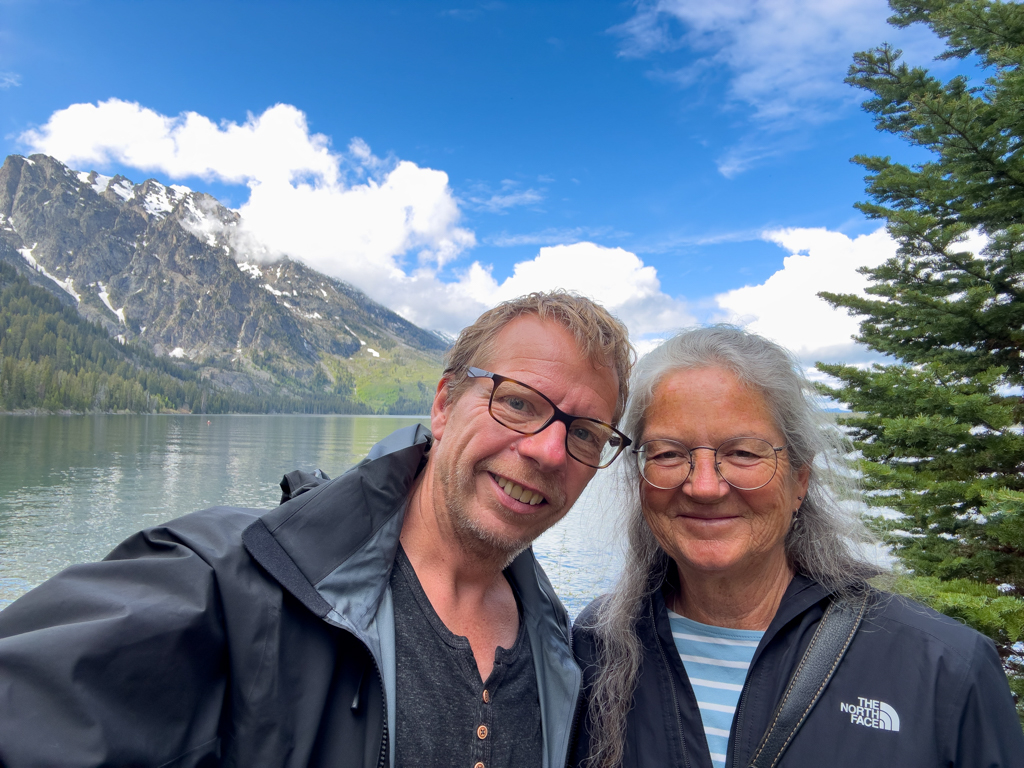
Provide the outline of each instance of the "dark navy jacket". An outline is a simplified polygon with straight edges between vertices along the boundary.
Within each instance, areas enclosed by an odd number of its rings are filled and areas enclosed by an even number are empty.
[[[882,765],[903,768],[995,768],[1024,767],[1024,737],[993,642],[971,629],[908,599],[876,592],[874,602],[832,680],[778,765],[782,768],[875,768]],[[713,768],[695,696],[674,644],[662,591],[656,589],[648,599],[636,626],[645,649],[637,688],[628,719],[623,767]],[[725,768],[747,768],[773,713],[828,604],[825,588],[799,575],[788,587],[777,613],[756,650],[732,726]],[[595,636],[587,626],[593,619],[596,601],[575,621],[573,646],[583,671],[585,693],[593,683],[596,657]],[[587,754],[590,740],[589,723],[584,720],[575,751],[577,763]]]
[[[230,508],[208,509],[134,535],[101,562],[73,566],[0,611],[0,765],[15,768],[27,766],[339,766],[387,768],[393,751],[387,723],[395,721],[394,617],[388,584],[408,495],[430,447],[430,432],[419,426],[400,430],[374,447],[366,461],[341,477],[318,485],[269,512]],[[505,571],[519,593],[537,671],[542,713],[544,766],[560,768],[567,758],[581,676],[571,654],[569,619],[529,549]]]

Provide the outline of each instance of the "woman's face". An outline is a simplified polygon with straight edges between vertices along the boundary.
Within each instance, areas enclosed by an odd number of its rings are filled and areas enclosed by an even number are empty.
[[[749,573],[785,566],[784,539],[810,479],[808,466],[794,472],[785,449],[778,452],[778,469],[769,484],[755,490],[737,490],[724,481],[715,469],[713,451],[699,449],[693,453],[694,468],[682,486],[667,490],[656,489],[641,479],[641,496],[645,518],[661,546],[677,564],[682,578]],[[697,446],[717,447],[725,441],[737,437],[760,437],[776,447],[784,445],[783,435],[773,422],[761,394],[742,385],[730,371],[713,367],[675,372],[664,379],[655,390],[640,443],[655,439],[671,439],[691,448]]]

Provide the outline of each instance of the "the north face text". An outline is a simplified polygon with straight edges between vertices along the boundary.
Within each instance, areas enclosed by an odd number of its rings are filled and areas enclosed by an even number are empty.
[[[877,700],[858,697],[858,704],[841,703],[840,707],[842,712],[850,715],[850,722],[856,724],[872,728],[891,731],[899,731],[900,727],[899,717],[895,709],[886,703]]]

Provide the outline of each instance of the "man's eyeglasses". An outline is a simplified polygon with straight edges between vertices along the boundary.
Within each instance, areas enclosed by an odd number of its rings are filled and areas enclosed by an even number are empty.
[[[493,386],[488,408],[491,416],[500,424],[520,434],[531,435],[539,433],[556,421],[563,423],[566,428],[565,448],[570,456],[584,465],[599,469],[609,466],[632,441],[609,424],[594,419],[566,414],[555,406],[550,399],[535,389],[516,380],[470,366],[466,371],[469,378],[490,378]]]
[[[645,481],[659,489],[674,489],[684,484],[692,472],[695,462],[693,452],[697,450],[713,450],[716,469],[721,478],[737,490],[756,490],[768,484],[777,472],[778,454],[787,446],[775,447],[765,440],[751,437],[740,437],[725,441],[717,448],[698,446],[690,448],[676,441],[657,439],[646,442],[634,451],[640,472]]]

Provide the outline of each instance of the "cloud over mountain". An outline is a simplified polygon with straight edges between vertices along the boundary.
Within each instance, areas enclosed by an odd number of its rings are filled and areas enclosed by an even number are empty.
[[[238,208],[242,218],[236,237],[246,254],[271,259],[285,253],[322,272],[349,281],[419,325],[454,333],[495,303],[529,291],[565,287],[590,295],[615,311],[640,335],[693,322],[681,301],[662,293],[655,270],[628,251],[581,242],[541,249],[536,257],[517,264],[513,275],[498,284],[490,266],[474,262],[461,268],[452,263],[476,243],[474,233],[461,225],[461,210],[444,171],[421,167],[410,161],[376,156],[365,141],[354,138],[343,153],[333,149],[329,137],[310,132],[304,112],[282,103],[242,122],[215,122],[193,111],[172,118],[133,102],[112,99],[96,104],[76,104],[53,113],[44,125],[20,135],[23,145],[81,168],[115,163],[178,180],[196,178],[249,187],[249,198]],[[491,211],[541,200],[541,193],[504,181],[500,191],[467,203]]]

